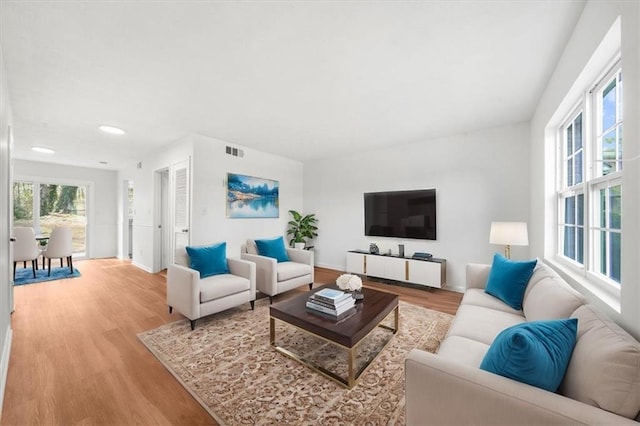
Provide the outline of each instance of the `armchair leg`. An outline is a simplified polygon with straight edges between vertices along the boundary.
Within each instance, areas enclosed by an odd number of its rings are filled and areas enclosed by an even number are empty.
[[[309,286],[309,290],[312,290],[313,284],[312,282],[308,284]]]
[[[253,301],[250,301],[251,309],[252,310],[254,310],[255,305],[255,301],[251,300]]]
[[[73,270],[72,256],[69,256],[67,259],[68,265],[70,268],[70,272],[72,275],[74,271]]]
[[[36,267],[37,261],[37,259],[31,261],[32,265],[33,275],[34,280],[36,277],[36,273],[37,265]]]
[[[269,303],[272,304],[273,302],[273,296],[269,296]]]
[[[171,306],[169,306],[169,314],[171,314],[173,309],[173,307]]]
[[[60,258],[60,263],[61,267],[60,265],[61,269],[63,266],[63,260],[64,259]]]
[[[51,270],[51,258],[46,259],[48,260],[47,265],[48,263],[48,275],[46,276],[50,276]]]
[[[16,272],[17,263],[15,260],[13,263],[13,279],[15,282],[15,278]]]
[[[196,320],[190,320],[191,330],[193,331],[195,328]]]

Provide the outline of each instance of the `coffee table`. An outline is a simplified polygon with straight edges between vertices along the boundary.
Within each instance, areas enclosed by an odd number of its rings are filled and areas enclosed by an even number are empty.
[[[356,312],[348,317],[338,321],[309,311],[306,307],[306,301],[310,295],[322,288],[338,288],[332,285],[324,285],[306,293],[295,296],[287,300],[275,304],[270,307],[270,344],[279,352],[305,365],[344,386],[350,389],[354,386],[359,378],[399,330],[399,323],[398,296],[393,294],[363,287],[364,300],[356,303]],[[348,373],[346,378],[310,361],[288,349],[276,344],[275,321],[276,319],[293,326],[304,332],[309,333],[348,351]],[[391,331],[388,338],[371,359],[356,371],[356,348],[377,326]],[[381,323],[393,312],[393,327]]]

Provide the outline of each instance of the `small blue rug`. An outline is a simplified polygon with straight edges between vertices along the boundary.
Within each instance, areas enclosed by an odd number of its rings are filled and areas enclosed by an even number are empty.
[[[47,277],[48,269],[36,269],[36,279],[33,278],[33,272],[31,267],[23,268],[17,268],[14,283],[15,286],[56,280],[79,277],[81,275],[78,269],[74,265],[74,271],[71,275],[69,267],[51,267],[51,275]]]

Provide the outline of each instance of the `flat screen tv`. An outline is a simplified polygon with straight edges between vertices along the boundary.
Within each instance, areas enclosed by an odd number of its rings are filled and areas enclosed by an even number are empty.
[[[419,190],[364,193],[365,236],[375,236],[417,239],[436,240],[436,189],[423,189]]]

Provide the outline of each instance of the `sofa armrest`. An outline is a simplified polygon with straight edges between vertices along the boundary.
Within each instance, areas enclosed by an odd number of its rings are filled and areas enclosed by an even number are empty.
[[[436,424],[441,425],[532,425],[536,424],[553,425],[588,424],[611,425],[638,425],[631,420],[569,398],[481,370],[477,368],[451,361],[442,356],[435,355],[418,349],[412,349],[405,360],[406,425]]]
[[[176,264],[168,265],[167,272],[167,304],[174,308],[187,317],[192,320],[200,318],[200,273],[190,268]]]
[[[256,288],[260,291],[271,296],[277,294],[277,263],[274,258],[258,255],[245,253],[241,253],[241,259],[244,260],[255,263],[256,267]]]
[[[491,267],[492,265],[484,264],[468,263],[466,269],[466,289],[475,288],[484,289],[488,278]]]
[[[231,274],[238,276],[243,277],[250,280],[250,284],[251,300],[255,300],[256,286],[256,264],[250,261],[232,258],[227,258],[228,266]]]

